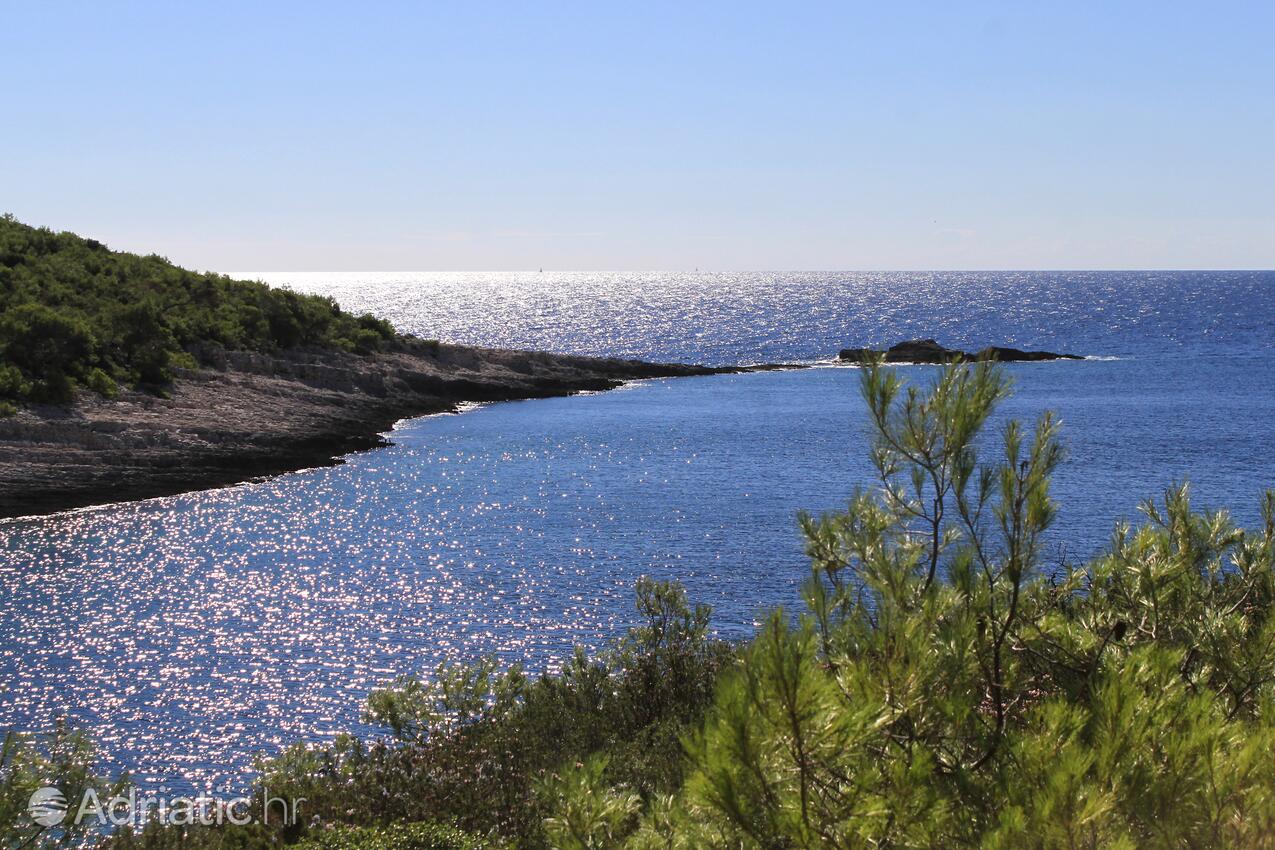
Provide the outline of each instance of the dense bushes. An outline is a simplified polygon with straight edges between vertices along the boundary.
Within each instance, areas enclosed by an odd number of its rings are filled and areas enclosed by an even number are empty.
[[[117,383],[159,389],[171,380],[173,367],[194,366],[190,353],[213,347],[267,352],[304,346],[317,346],[366,353],[380,349],[396,336],[390,324],[369,315],[354,316],[342,311],[333,300],[180,269],[161,257],[112,252],[96,241],[25,225],[6,215],[0,218],[0,400],[59,402],[69,400],[78,384],[109,396]]]
[[[336,825],[327,829],[316,829],[291,847],[295,850],[483,850],[491,845],[452,826],[429,822],[409,822],[370,827],[355,827]],[[125,830],[113,834],[104,842],[113,850],[274,850],[283,846],[283,834],[272,827],[252,824],[244,826],[233,825],[159,828],[154,826],[137,832]]]
[[[54,844],[49,831],[32,821],[28,814],[28,806],[35,790],[52,785],[60,790],[66,801],[79,800],[91,789],[105,800],[124,789],[124,782],[107,783],[93,773],[94,750],[87,736],[80,732],[67,729],[60,721],[48,735],[24,736],[8,731],[0,744],[0,847],[17,848]],[[70,823],[60,831],[58,842],[65,846],[81,844],[100,836],[96,822]]]
[[[688,779],[672,797],[646,796],[625,829],[615,830],[615,810],[632,806],[632,789],[589,776],[587,766],[559,798],[558,810],[581,813],[574,831],[552,831],[555,847],[715,847],[1255,848],[1275,846],[1275,551],[1275,496],[1266,495],[1261,529],[1241,532],[1221,513],[1192,513],[1185,487],[1168,490],[1162,506],[1147,504],[1142,528],[1118,527],[1109,552],[1086,567],[1047,572],[1040,558],[1041,541],[1055,514],[1048,481],[1061,456],[1054,422],[1046,415],[1030,433],[1011,423],[1003,432],[1003,455],[991,464],[979,464],[973,439],[1008,386],[999,371],[982,366],[947,368],[929,393],[908,389],[878,366],[864,370],[863,389],[875,430],[876,487],[855,496],[846,512],[802,521],[814,570],[806,588],[807,610],[795,624],[778,612],[750,645],[739,668],[725,676],[703,728],[688,741]]]
[[[419,823],[397,823],[382,827],[365,827],[361,828],[341,827],[328,830],[317,830],[298,846],[297,850],[480,850],[486,844],[456,828],[433,823]]]
[[[452,821],[472,833],[518,840],[525,847],[544,846],[542,820],[550,814],[542,788],[558,769],[602,752],[611,756],[605,780],[646,794],[669,793],[681,784],[684,763],[680,740],[699,720],[711,699],[719,671],[734,662],[736,648],[708,636],[708,609],[688,606],[681,586],[641,580],[637,588],[637,604],[643,623],[595,659],[577,651],[560,675],[530,679],[517,667],[500,673],[492,660],[461,668],[440,668],[426,685],[414,677],[403,678],[368,699],[367,719],[388,729],[393,739],[368,745],[348,735],[322,751],[299,745],[262,766],[262,784],[272,795],[307,798],[308,811],[326,823],[378,824],[395,821]]]

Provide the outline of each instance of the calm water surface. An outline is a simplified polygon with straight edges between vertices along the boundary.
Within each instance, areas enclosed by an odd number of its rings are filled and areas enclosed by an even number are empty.
[[[713,604],[719,633],[745,637],[767,607],[793,603],[806,570],[793,514],[837,508],[866,476],[864,423],[853,368],[825,367],[805,371],[642,382],[609,393],[495,405],[401,423],[391,448],[353,456],[345,466],[302,472],[246,486],[0,524],[0,726],[41,731],[59,717],[94,731],[110,769],[129,769],[147,786],[238,788],[249,780],[251,756],[301,738],[319,740],[355,727],[366,693],[394,675],[490,653],[549,670],[577,643],[595,645],[632,623],[631,583],[642,573],[682,579],[696,598]],[[1030,418],[1051,407],[1063,418],[1071,457],[1056,479],[1062,508],[1050,558],[1083,559],[1102,545],[1116,519],[1175,479],[1190,478],[1201,504],[1232,506],[1240,520],[1253,520],[1259,491],[1275,484],[1275,273],[901,274],[663,274],[267,275],[269,282],[335,295],[348,308],[374,311],[413,333],[460,342],[715,363],[828,359],[841,347],[932,335],[953,346],[1004,344],[1070,351],[1103,359],[1012,366],[1018,392],[1000,416]]]

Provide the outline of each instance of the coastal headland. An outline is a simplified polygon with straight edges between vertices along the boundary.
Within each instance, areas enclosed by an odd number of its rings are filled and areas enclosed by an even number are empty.
[[[159,496],[232,484],[272,474],[337,463],[348,453],[387,445],[383,434],[402,418],[452,411],[460,403],[552,397],[613,388],[628,380],[739,372],[742,368],[716,368],[439,344],[404,338],[397,350],[367,355],[328,350],[263,353],[235,351],[202,352],[199,369],[179,370],[166,396],[125,389],[112,399],[83,391],[72,405],[32,405],[0,420],[0,517],[41,514],[84,506]]]
[[[290,471],[341,463],[345,455],[390,444],[384,435],[400,419],[454,411],[462,403],[544,398],[612,389],[629,380],[697,376],[801,368],[808,363],[715,367],[463,346],[399,337],[391,350],[366,355],[327,349],[297,350],[269,353],[208,349],[200,352],[198,369],[177,369],[165,394],[123,389],[113,398],[81,391],[72,404],[32,404],[0,420],[0,518],[26,516],[231,485]],[[882,354],[888,363],[926,363],[994,359],[1007,362],[1082,358],[1076,356],[993,347],[971,354],[944,348],[931,340],[904,341],[880,353],[869,349],[842,349],[839,361],[852,364]]]
[[[609,389],[625,381],[794,368],[786,364],[710,367],[451,345],[401,334],[383,318],[346,312],[333,299],[178,267],[162,257],[112,250],[97,240],[28,225],[7,214],[0,216],[0,519],[218,487],[289,471],[338,463],[350,453],[388,444],[384,435],[400,419],[449,411],[463,403],[538,398]],[[897,344],[883,354],[888,362],[945,362],[955,359],[1053,359],[1067,356],[992,347],[972,356],[922,340]],[[849,363],[877,356],[866,349],[846,349],[839,358]]]

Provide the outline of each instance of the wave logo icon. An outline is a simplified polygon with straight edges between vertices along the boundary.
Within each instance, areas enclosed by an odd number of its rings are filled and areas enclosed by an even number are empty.
[[[68,808],[66,799],[60,790],[54,787],[42,787],[33,792],[28,802],[28,812],[33,821],[37,824],[44,827],[52,827],[61,824],[67,816]]]

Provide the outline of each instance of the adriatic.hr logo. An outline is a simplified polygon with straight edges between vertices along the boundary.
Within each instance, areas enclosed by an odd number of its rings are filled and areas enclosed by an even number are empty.
[[[165,797],[140,795],[134,786],[105,800],[100,798],[97,789],[89,786],[73,805],[58,787],[46,786],[35,790],[29,798],[27,810],[32,822],[43,829],[80,827],[93,821],[102,826],[141,826],[155,822],[176,825],[248,824],[253,822],[297,824],[304,798],[271,797],[267,789],[259,798],[248,797],[220,798],[208,795]]]
[[[28,812],[32,820],[37,824],[44,827],[53,827],[59,825],[65,820],[68,811],[67,800],[61,791],[54,787],[40,787],[33,792],[28,803]]]

